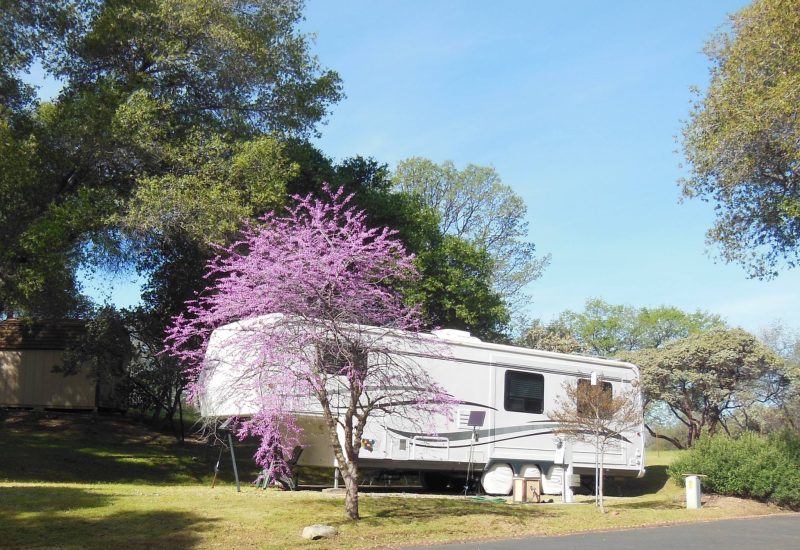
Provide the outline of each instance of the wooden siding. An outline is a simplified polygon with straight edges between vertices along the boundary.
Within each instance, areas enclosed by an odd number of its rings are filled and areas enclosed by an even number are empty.
[[[0,350],[0,406],[13,407],[33,407],[75,409],[90,409],[95,407],[96,383],[86,372],[68,376],[52,372],[53,367],[61,362],[63,351],[57,350],[27,350]]]

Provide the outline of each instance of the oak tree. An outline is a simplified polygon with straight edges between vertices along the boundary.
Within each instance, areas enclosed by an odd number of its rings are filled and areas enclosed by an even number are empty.
[[[722,260],[742,264],[753,278],[775,277],[782,266],[795,267],[800,256],[800,112],[800,0],[757,0],[729,18],[731,25],[708,40],[705,51],[711,63],[711,80],[704,95],[699,94],[683,130],[683,150],[690,173],[681,183],[684,197],[696,197],[714,203],[717,217],[714,226],[707,232],[708,242],[720,247]]]

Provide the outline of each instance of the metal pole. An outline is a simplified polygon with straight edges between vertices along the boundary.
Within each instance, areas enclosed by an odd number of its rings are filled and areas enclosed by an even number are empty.
[[[464,488],[464,496],[466,497],[468,493],[469,488],[472,475],[472,468],[473,456],[474,444],[477,438],[478,434],[477,430],[477,426],[473,426],[473,433],[471,438],[468,459],[468,466],[466,482]]]
[[[235,477],[237,492],[241,492],[237,466],[236,462],[233,444],[231,434],[229,431],[227,435],[230,449],[230,450],[233,469]]]
[[[219,472],[222,455],[224,451],[224,445],[221,445],[220,452],[218,459],[216,462],[214,469],[214,476],[212,482],[212,490],[215,486],[215,485],[217,478]]]
[[[338,489],[339,487],[339,468],[335,466],[334,475],[334,489]]]

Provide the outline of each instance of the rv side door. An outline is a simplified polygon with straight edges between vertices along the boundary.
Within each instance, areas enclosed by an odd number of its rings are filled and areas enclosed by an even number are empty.
[[[499,457],[526,459],[543,456],[552,446],[552,434],[538,435],[547,429],[543,424],[545,405],[545,387],[548,381],[545,375],[532,369],[498,366],[495,370],[495,421],[493,438],[495,443],[494,456]]]

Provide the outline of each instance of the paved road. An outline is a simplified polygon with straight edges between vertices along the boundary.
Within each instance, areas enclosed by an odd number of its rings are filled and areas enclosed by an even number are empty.
[[[631,530],[551,537],[538,537],[522,539],[425,547],[421,547],[415,550],[605,550],[709,550],[800,550],[800,514],[753,519],[727,520]]]

